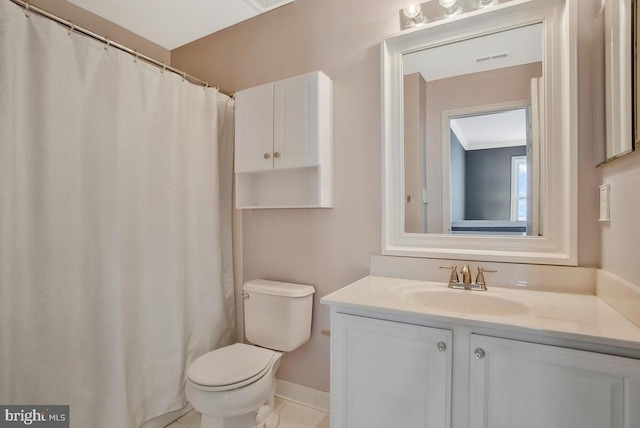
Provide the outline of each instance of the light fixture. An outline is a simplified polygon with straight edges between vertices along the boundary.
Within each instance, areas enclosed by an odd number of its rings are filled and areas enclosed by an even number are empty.
[[[427,22],[422,12],[421,4],[414,3],[407,6],[402,9],[402,14],[405,19],[403,20],[401,16],[401,24],[403,29],[411,28],[416,26],[421,25]]]
[[[439,4],[445,9],[445,15],[449,16],[453,16],[458,14],[461,13],[461,7],[457,4],[457,0],[439,0]]]
[[[440,0],[437,2],[433,0],[422,0],[422,3],[412,3],[398,10],[401,30],[407,30],[424,24],[431,23],[472,12],[486,13],[491,13],[491,9],[498,6],[515,0]],[[409,1],[417,1],[415,0],[406,0]]]

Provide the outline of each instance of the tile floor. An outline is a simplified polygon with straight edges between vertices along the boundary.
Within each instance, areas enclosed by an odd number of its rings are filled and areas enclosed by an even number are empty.
[[[276,397],[275,401],[276,407],[280,415],[280,423],[279,428],[329,428],[330,426],[328,413],[280,398]],[[193,409],[192,411],[186,414],[176,421],[165,428],[200,428],[200,423],[201,415]]]

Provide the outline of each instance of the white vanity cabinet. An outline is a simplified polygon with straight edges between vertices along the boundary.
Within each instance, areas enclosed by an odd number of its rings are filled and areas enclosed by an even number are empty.
[[[331,392],[332,396],[331,423],[332,428],[387,428],[391,427],[414,428],[437,428],[450,426],[451,356],[451,331],[337,313],[332,316],[332,377]]]
[[[472,334],[470,339],[472,355],[470,362],[470,384],[469,397],[470,407],[469,428],[554,428],[625,428],[640,427],[640,361],[621,357]]]
[[[398,322],[332,311],[331,360],[332,428],[391,427],[456,428],[640,428],[640,360],[636,359],[490,336],[485,333],[500,335],[500,330],[483,330],[483,335],[474,333],[474,328],[453,323],[436,322],[439,328],[430,328],[424,320]]]
[[[332,81],[320,71],[240,91],[236,95],[235,162],[236,184],[236,208],[319,207],[330,207],[332,203]]]

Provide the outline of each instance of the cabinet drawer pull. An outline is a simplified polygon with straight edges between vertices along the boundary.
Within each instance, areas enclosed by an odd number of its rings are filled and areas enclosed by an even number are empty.
[[[280,157],[280,153],[276,151],[275,153],[274,151],[274,158],[278,158]]]
[[[270,153],[264,153],[263,157],[265,158],[263,159],[269,159],[271,157]]]
[[[437,347],[438,351],[442,352],[446,351],[447,347],[445,343],[443,342],[439,342],[437,345]]]
[[[485,351],[481,348],[476,348],[474,352],[475,357],[479,359],[481,359],[485,357]]]

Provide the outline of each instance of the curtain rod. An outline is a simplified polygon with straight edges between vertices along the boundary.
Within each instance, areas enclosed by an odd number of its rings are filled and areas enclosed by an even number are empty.
[[[20,7],[24,8],[24,12],[27,17],[32,12],[50,19],[68,28],[72,31],[81,33],[96,40],[118,49],[146,62],[179,75],[185,80],[204,87],[214,87],[220,92],[233,98],[236,93],[223,89],[190,75],[185,72],[170,66],[165,63],[140,53],[133,49],[112,41],[108,38],[93,32],[83,27],[77,25],[56,15],[38,7],[30,4],[28,0],[9,0]]]

